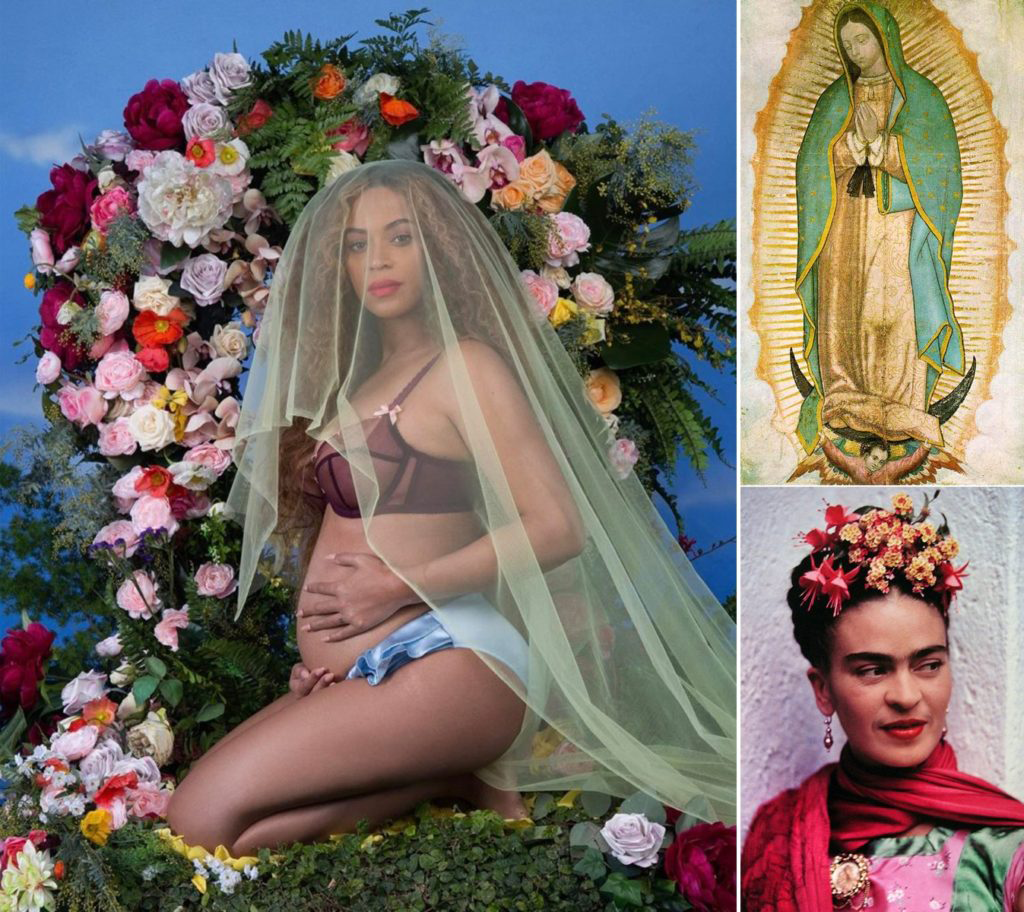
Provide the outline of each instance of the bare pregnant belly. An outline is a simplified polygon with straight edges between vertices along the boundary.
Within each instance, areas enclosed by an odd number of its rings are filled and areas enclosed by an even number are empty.
[[[344,677],[361,653],[374,646],[390,633],[410,620],[427,612],[430,606],[420,602],[402,608],[377,626],[339,641],[327,642],[326,635],[340,632],[341,628],[307,631],[301,628],[313,618],[297,618],[296,637],[302,663],[309,668],[325,667],[339,678]],[[402,546],[395,551],[413,563],[429,559],[460,547],[478,536],[479,531],[473,514],[434,514],[412,517],[408,515],[395,519],[396,539],[400,532]],[[372,553],[366,541],[361,519],[340,517],[327,508],[304,581],[326,581],[341,576],[338,566],[326,558],[327,554],[338,552]],[[296,612],[308,604],[323,604],[324,595],[300,591],[296,606]],[[381,518],[375,521],[381,525],[381,538],[386,541],[388,529]]]

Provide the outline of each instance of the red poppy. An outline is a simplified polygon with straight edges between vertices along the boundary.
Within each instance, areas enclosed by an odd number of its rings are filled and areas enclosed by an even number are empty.
[[[134,483],[135,490],[142,494],[147,494],[158,497],[168,497],[168,489],[173,483],[173,477],[168,470],[160,466],[146,467]]]
[[[387,93],[381,92],[379,97],[381,117],[392,126],[400,126],[419,117],[420,113],[414,106]]]
[[[182,328],[188,321],[188,317],[181,309],[176,307],[165,316],[161,316],[154,311],[144,311],[136,319],[132,328],[133,335],[140,344],[145,347],[153,347],[171,344],[181,338],[183,334]]]

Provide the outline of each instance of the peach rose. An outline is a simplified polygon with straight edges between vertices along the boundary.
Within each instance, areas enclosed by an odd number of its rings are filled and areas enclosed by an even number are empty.
[[[491,207],[514,211],[523,208],[527,200],[527,196],[522,186],[515,181],[491,192]]]
[[[618,376],[610,368],[602,367],[590,372],[586,381],[586,387],[588,395],[591,401],[600,412],[604,414],[614,411],[619,405],[622,399],[621,388]]]
[[[606,315],[612,311],[614,303],[614,290],[604,277],[596,273],[582,272],[575,277],[571,285],[573,296],[582,309],[596,315]]]
[[[520,165],[519,177],[517,182],[527,196],[534,200],[547,195],[555,188],[556,174],[555,164],[547,150],[542,150],[534,155],[526,158]]]
[[[551,214],[561,210],[569,193],[576,184],[575,177],[560,163],[554,162],[555,178],[552,190],[547,194],[537,199],[537,204],[542,211]]]
[[[538,275],[535,271],[527,269],[522,271],[520,275],[523,282],[533,298],[536,302],[538,309],[542,316],[547,317],[555,305],[558,299],[558,287],[553,280]]]

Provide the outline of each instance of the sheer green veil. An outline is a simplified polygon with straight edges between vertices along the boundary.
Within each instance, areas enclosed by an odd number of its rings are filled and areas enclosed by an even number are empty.
[[[419,161],[384,161],[362,164],[316,192],[296,222],[272,282],[236,431],[236,475],[226,513],[244,526],[237,609],[274,574],[300,585],[313,542],[339,522],[362,523],[366,546],[445,620],[446,601],[465,593],[482,593],[528,642],[530,670],[526,686],[487,653],[478,654],[528,705],[522,729],[508,751],[478,775],[497,787],[534,790],[591,789],[625,796],[639,789],[679,809],[703,795],[707,817],[732,821],[735,815],[735,625],[690,564],[633,473],[622,479],[609,453],[613,438],[561,342],[521,281],[518,268],[487,219],[445,176]],[[388,319],[398,320],[424,364],[439,355],[391,425],[419,452],[460,462],[467,482],[463,491],[432,490],[432,500],[459,497],[448,512],[435,504],[430,513],[388,509],[404,496],[373,451],[366,422],[382,394],[367,402],[363,384],[388,387]],[[361,516],[342,520],[300,496],[316,441],[328,441],[350,465]],[[412,255],[416,266],[399,294],[374,297],[366,287]],[[369,207],[381,198],[407,222],[385,225]],[[389,383],[397,393],[414,368]]]

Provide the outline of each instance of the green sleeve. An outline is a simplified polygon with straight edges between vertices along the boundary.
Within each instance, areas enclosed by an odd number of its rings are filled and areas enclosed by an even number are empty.
[[[1004,888],[1009,874],[1011,878],[1010,889],[1019,889],[1024,877],[1024,828],[999,828],[985,827],[972,832],[965,842],[955,876],[951,912],[1001,912],[1004,908]]]

